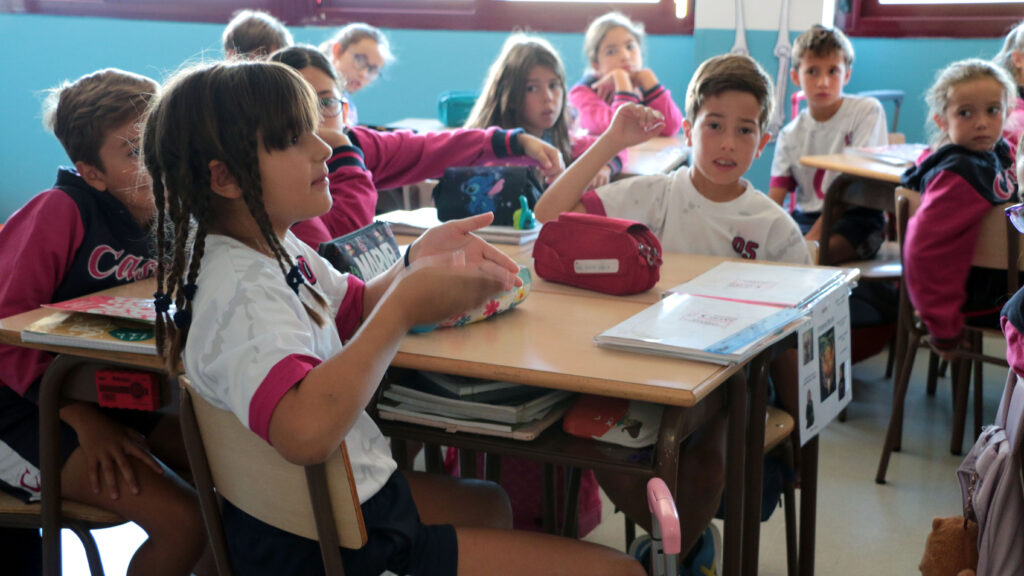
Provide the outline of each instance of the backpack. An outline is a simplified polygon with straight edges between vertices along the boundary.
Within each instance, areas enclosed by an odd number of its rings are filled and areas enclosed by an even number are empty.
[[[1010,369],[994,425],[987,426],[957,470],[957,475],[961,485],[965,518],[977,522],[979,530],[978,542],[979,550],[978,576],[1024,574],[1024,548],[1019,543],[1020,534],[1024,531],[1024,488],[1021,481],[1021,427],[1024,421],[1024,381]]]

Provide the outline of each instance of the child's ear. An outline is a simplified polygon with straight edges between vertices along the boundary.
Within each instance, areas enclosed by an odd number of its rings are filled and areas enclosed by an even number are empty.
[[[107,186],[105,174],[103,171],[96,167],[83,161],[76,161],[74,165],[80,176],[92,187],[101,191],[107,191]]]
[[[237,199],[242,197],[242,192],[235,179],[222,161],[218,160],[210,160],[209,167],[211,176],[210,179],[211,190],[216,194],[227,199]]]
[[[803,88],[800,84],[799,69],[798,67],[796,68],[790,68],[790,77],[795,86],[799,88]]]
[[[1019,74],[1024,72],[1024,51],[1018,50],[1013,50],[1010,54],[1012,62],[1017,69]]]
[[[762,134],[761,139],[755,154],[755,159],[760,157],[764,149],[767,144],[771,139],[771,132],[766,132]]]
[[[846,69],[843,81],[843,86],[845,86],[849,83],[852,73],[852,64],[851,66],[847,66]]]
[[[948,125],[945,118],[943,114],[935,114],[932,118],[938,128],[944,133],[948,131]]]
[[[683,131],[687,146],[692,148],[693,145],[692,140],[692,130],[693,126],[689,120],[690,119],[684,118],[682,126],[683,127]]]

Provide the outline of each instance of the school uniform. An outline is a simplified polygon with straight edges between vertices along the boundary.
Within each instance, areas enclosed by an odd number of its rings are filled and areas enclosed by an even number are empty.
[[[304,287],[296,292],[288,285],[276,260],[224,235],[208,235],[193,305],[193,318],[184,353],[184,366],[196,392],[216,407],[233,412],[243,424],[267,442],[271,416],[282,396],[302,381],[308,372],[342,350],[342,341],[352,337],[362,322],[364,284],[354,276],[339,273],[291,233],[287,233],[282,246],[296,260],[305,282],[322,293],[328,302],[325,326],[318,326],[303,307],[303,301],[314,309],[321,309]],[[364,512],[369,541],[360,551],[341,550],[348,574],[377,574],[387,569],[400,574],[453,574],[458,550],[452,526],[423,526],[407,485],[390,454],[389,444],[365,410],[345,436],[345,440],[357,493]],[[225,512],[225,524],[232,561],[238,574],[315,573],[321,557],[317,543],[276,529],[231,506]]]
[[[922,204],[909,222],[904,251],[903,271],[910,299],[928,328],[933,342],[940,348],[956,347],[965,321],[995,327],[997,314],[1006,298],[1006,271],[974,269],[971,265],[982,218],[994,206],[1013,201],[1018,197],[1014,165],[1015,155],[1005,140],[1000,140],[993,150],[976,152],[954,144],[945,145],[921,160],[901,177],[901,185],[922,192]]]
[[[671,92],[660,83],[643,92],[640,96],[632,92],[615,92],[609,101],[602,99],[592,86],[600,79],[595,74],[587,74],[568,93],[568,101],[578,112],[578,124],[592,135],[600,135],[608,128],[616,110],[624,104],[638,103],[661,112],[665,120],[665,125],[658,135],[665,136],[673,136],[678,133],[682,126],[683,115],[671,97]]]
[[[1001,311],[1000,326],[1007,343],[1006,354],[1007,361],[1013,371],[1019,375],[1024,375],[1024,290],[1018,290],[1006,304]]]
[[[659,239],[665,251],[803,264],[811,264],[810,256],[800,230],[784,210],[744,179],[739,180],[745,189],[739,197],[727,202],[713,202],[701,194],[694,186],[689,175],[689,169],[684,168],[667,175],[640,176],[621,180],[585,193],[581,200],[588,213],[635,220],[646,224]]]
[[[41,304],[66,300],[152,276],[157,268],[150,232],[137,224],[126,207],[112,194],[92,188],[72,169],[60,168],[54,187],[37,195],[12,215],[0,233],[0,292],[0,318],[39,308]],[[38,384],[54,358],[51,353],[8,345],[0,345],[0,488],[26,501],[39,500]],[[107,411],[109,416],[144,433],[150,432],[160,416],[130,411]],[[61,421],[62,464],[78,445],[77,436],[71,427]]]
[[[844,95],[838,111],[826,121],[820,122],[812,117],[809,109],[805,109],[782,129],[778,136],[771,171],[770,187],[796,191],[796,204],[793,216],[806,234],[819,217],[824,205],[824,195],[839,173],[802,165],[800,161],[801,156],[840,153],[847,147],[874,147],[888,145],[885,111],[879,101],[873,98]],[[871,258],[882,244],[884,219],[881,211],[858,207],[847,209],[833,225],[832,232],[846,238],[862,258]]]

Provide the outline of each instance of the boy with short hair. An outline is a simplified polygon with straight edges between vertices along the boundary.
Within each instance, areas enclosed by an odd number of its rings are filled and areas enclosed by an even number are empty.
[[[42,304],[70,299],[152,276],[156,269],[149,228],[155,209],[150,180],[138,162],[143,111],[159,87],[152,79],[115,69],[105,69],[54,89],[47,102],[46,121],[62,144],[75,168],[59,168],[55,187],[36,196],[10,217],[0,234],[0,318],[36,309]],[[157,454],[172,467],[187,468],[176,423],[155,413],[102,409],[93,404],[76,402],[61,407],[61,480],[63,497],[106,509],[138,523],[150,536],[133,557],[129,574],[188,574],[206,546],[196,493],[152,455]],[[28,502],[40,499],[38,385],[54,356],[38,350],[2,345],[0,349],[0,489]]]
[[[658,134],[663,120],[660,113],[633,103],[619,107],[608,130],[552,184],[536,203],[535,214],[540,221],[555,219],[561,212],[576,211],[641,221],[659,237],[665,252],[681,252],[805,264],[812,263],[807,246],[795,222],[776,204],[742,177],[771,137],[765,131],[774,105],[771,77],[750,57],[730,54],[712,57],[699,66],[688,87],[683,131],[692,151],[692,166],[672,173],[628,178],[585,192],[585,188],[595,173],[623,148],[641,143]],[[718,532],[709,524],[718,507],[724,485],[724,418],[715,417],[681,448],[679,463],[679,484],[687,498],[678,505],[685,550],[689,550],[680,567],[683,575],[714,574]],[[611,500],[632,519],[649,531],[651,522],[642,480],[620,474],[597,472],[598,481]],[[796,379],[789,378],[793,384],[778,387],[783,406],[796,414]],[[791,366],[773,365],[772,373],[795,374],[796,351],[787,359]]]
[[[293,39],[291,34],[281,22],[271,15],[263,11],[246,9],[238,11],[227,25],[222,36],[222,41],[226,59],[239,57],[263,60],[277,50],[293,45]]]
[[[843,94],[843,87],[849,82],[854,59],[853,47],[848,38],[839,30],[816,25],[796,38],[792,51],[791,79],[806,93],[807,108],[785,126],[778,135],[772,167],[769,194],[780,206],[790,191],[796,191],[796,205],[793,216],[808,240],[819,241],[824,194],[838,175],[834,172],[803,166],[799,161],[801,156],[840,153],[847,147],[874,147],[888,145],[885,111],[877,99]],[[883,240],[884,217],[880,211],[861,207],[847,208],[834,222],[828,249],[832,263],[871,258],[876,254]]]

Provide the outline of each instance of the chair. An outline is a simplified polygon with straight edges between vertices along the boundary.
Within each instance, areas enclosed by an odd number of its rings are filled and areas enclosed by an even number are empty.
[[[902,427],[905,398],[917,349],[921,346],[930,346],[927,329],[916,314],[905,290],[901,290],[897,340],[897,355],[902,357],[898,359],[893,394],[893,408],[876,477],[876,483],[884,484],[889,459],[893,451],[899,451],[901,447]],[[999,334],[998,330],[966,326],[965,331],[970,346],[956,352],[953,368],[954,419],[950,450],[954,455],[961,452],[966,415],[969,380],[972,367],[974,368],[975,397],[974,414],[975,433],[979,432],[983,416],[981,375],[982,361],[1007,366],[1006,359],[982,354],[981,341],[984,334]],[[1008,282],[1007,291],[1012,294],[1019,288],[1019,256],[1022,244],[1020,235],[1016,233],[1003,211],[1003,206],[995,206],[984,217],[971,266],[1007,271]],[[920,193],[900,187],[896,191],[897,233],[902,254],[908,220],[921,204]]]
[[[104,572],[98,549],[90,530],[106,528],[125,523],[125,519],[114,513],[70,500],[61,500],[61,526],[72,530],[82,542],[92,576],[103,576]],[[26,503],[4,492],[0,492],[0,526],[15,528],[25,528],[38,530],[42,528],[42,503]]]
[[[344,575],[339,546],[357,550],[366,543],[367,537],[357,493],[344,443],[326,463],[302,467],[288,462],[271,446],[243,426],[232,413],[216,408],[194,392],[186,378],[181,376],[180,402],[182,430],[186,449],[198,492],[204,520],[218,572],[222,576],[232,575],[218,497],[224,497],[253,517],[288,532],[319,541],[326,575]],[[296,490],[305,481],[309,491]]]

